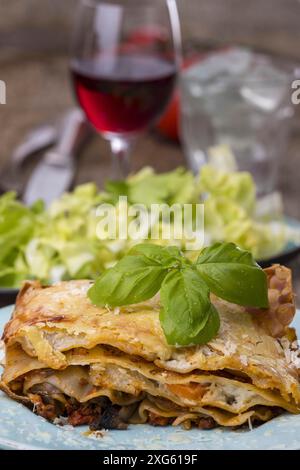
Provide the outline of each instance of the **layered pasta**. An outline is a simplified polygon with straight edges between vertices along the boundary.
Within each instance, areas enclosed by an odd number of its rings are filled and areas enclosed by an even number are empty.
[[[31,408],[36,413],[51,421],[78,425],[87,424],[93,429],[125,429],[128,423],[148,423],[154,425],[178,425],[208,429],[218,425],[234,427],[265,422],[283,412],[300,413],[299,358],[295,331],[289,327],[295,313],[290,270],[276,264],[267,270],[270,308],[266,310],[252,309],[234,305],[213,296],[212,301],[220,314],[221,325],[218,335],[208,344],[178,348],[168,345],[159,322],[160,300],[158,296],[146,302],[128,307],[114,308],[93,306],[87,296],[91,281],[68,281],[45,287],[36,281],[25,282],[19,294],[13,314],[4,331],[5,361],[0,387],[12,398]]]

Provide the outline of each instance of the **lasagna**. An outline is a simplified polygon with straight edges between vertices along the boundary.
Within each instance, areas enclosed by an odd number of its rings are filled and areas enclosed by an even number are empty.
[[[12,317],[6,326],[3,337],[5,344],[5,362],[0,387],[10,397],[28,406],[36,413],[55,423],[67,423],[73,425],[87,424],[92,429],[124,429],[130,423],[148,423],[154,425],[181,425],[188,429],[193,426],[203,429],[208,429],[218,425],[236,427],[246,424],[262,423],[285,411],[297,414],[300,410],[300,390],[298,374],[299,359],[295,331],[289,327],[295,313],[290,270],[277,265],[266,270],[269,289],[269,309],[263,310],[246,308],[231,304],[213,296],[212,301],[220,314],[221,326],[218,334],[209,344],[177,348],[167,344],[159,321],[160,301],[158,296],[146,302],[122,308],[101,308],[93,306],[86,294],[91,285],[90,280],[62,282],[46,288],[36,281],[26,282],[20,291]]]

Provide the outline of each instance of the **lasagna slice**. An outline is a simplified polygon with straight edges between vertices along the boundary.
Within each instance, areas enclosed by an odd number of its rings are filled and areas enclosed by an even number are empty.
[[[240,426],[247,422],[262,423],[283,412],[300,413],[300,388],[298,374],[299,357],[295,333],[289,326],[295,313],[290,270],[277,265],[265,271],[268,276],[270,308],[266,310],[247,309],[213,297],[212,301],[220,314],[221,328],[216,338],[204,345],[176,348],[167,344],[159,320],[160,301],[158,296],[144,303],[122,308],[98,308],[86,297],[91,281],[73,281],[59,283],[50,287],[43,287],[37,282],[26,282],[19,295],[11,319],[5,328],[3,337],[6,349],[5,365],[1,380],[1,387],[8,395],[30,407],[38,414],[54,422],[60,421],[74,425],[88,424],[93,429],[124,429],[128,423],[148,423],[154,425],[182,425],[186,428],[193,426],[206,429],[216,426]]]

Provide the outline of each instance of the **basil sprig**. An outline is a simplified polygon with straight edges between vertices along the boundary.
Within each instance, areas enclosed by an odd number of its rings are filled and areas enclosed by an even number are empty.
[[[149,244],[142,244],[135,247],[120,261],[112,268],[103,273],[89,290],[88,295],[90,299],[95,305],[102,306],[108,305],[113,307],[129,305],[151,299],[159,290],[161,301],[160,322],[168,343],[172,345],[183,346],[208,343],[216,335],[220,326],[219,314],[209,299],[211,292],[226,300],[240,305],[264,308],[268,308],[267,279],[265,273],[255,261],[250,253],[240,249],[232,243],[217,243],[212,246],[203,250],[195,263],[191,263],[180,251],[177,247],[165,247]]]
[[[230,302],[240,305],[266,308],[268,307],[267,284],[267,279],[265,273],[254,260],[251,253],[240,249],[232,243],[217,243],[209,248],[204,249],[198,258],[196,264],[197,270],[202,278],[206,283],[211,291],[219,297]]]

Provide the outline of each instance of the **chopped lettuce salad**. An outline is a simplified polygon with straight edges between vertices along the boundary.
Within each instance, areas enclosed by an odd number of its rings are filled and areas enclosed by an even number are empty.
[[[216,241],[231,241],[243,248],[252,252],[256,259],[267,258],[283,249],[290,234],[282,220],[280,210],[274,215],[266,203],[261,204],[256,198],[254,182],[248,173],[224,171],[210,165],[205,165],[197,177],[181,167],[169,173],[157,174],[150,168],[145,168],[125,181],[107,183],[104,191],[99,192],[93,182],[78,186],[73,192],[65,194],[46,210],[40,200],[30,209],[18,201],[15,194],[10,192],[0,197],[0,287],[18,287],[23,279],[39,279],[47,284],[62,280],[88,278],[94,279],[106,268],[112,266],[135,244],[143,240],[113,240],[97,237],[97,220],[96,209],[102,203],[110,203],[117,207],[118,217],[127,217],[126,207],[119,203],[119,195],[127,195],[129,204],[140,203],[148,206],[153,203],[182,204],[203,202],[205,209],[205,245],[209,245]],[[167,242],[178,246],[185,252],[186,240]],[[166,222],[157,219],[158,231],[162,229],[161,224]],[[196,253],[189,253],[192,258]]]

